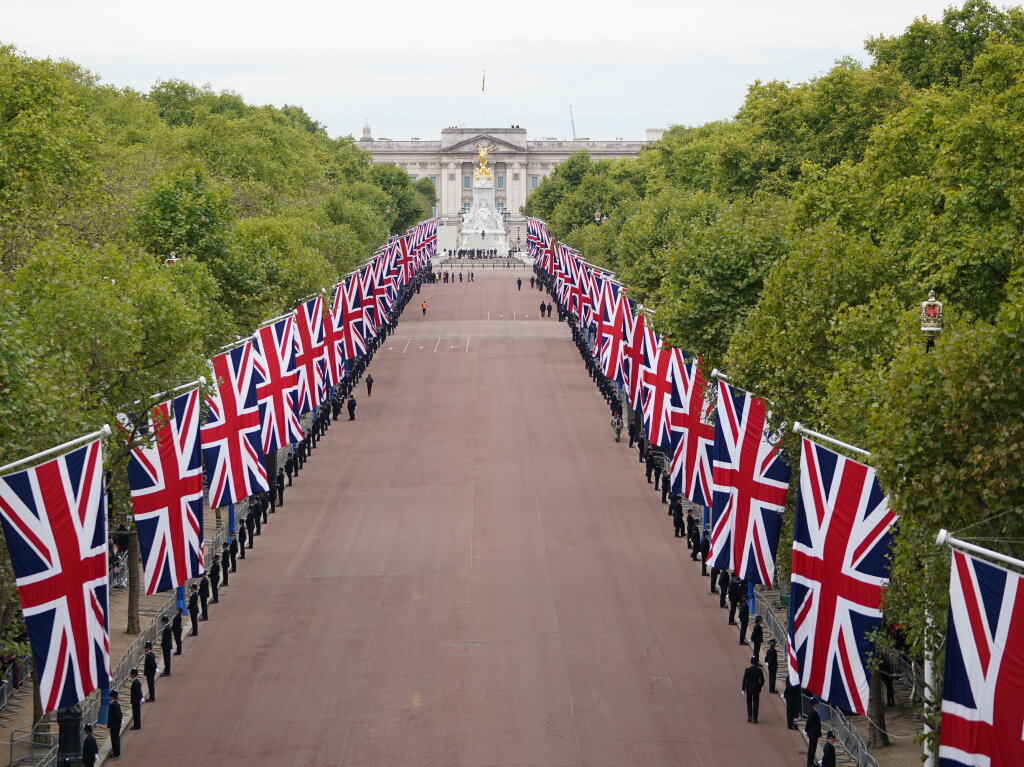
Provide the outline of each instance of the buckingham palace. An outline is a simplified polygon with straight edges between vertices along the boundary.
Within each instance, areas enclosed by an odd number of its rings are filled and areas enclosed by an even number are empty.
[[[502,128],[480,128],[448,127],[442,130],[440,140],[374,138],[367,124],[357,145],[370,152],[375,163],[390,163],[406,170],[414,180],[428,176],[434,184],[438,198],[436,214],[444,226],[456,226],[472,204],[473,173],[476,166],[478,144],[491,145],[490,163],[494,176],[496,208],[507,220],[511,242],[525,236],[525,216],[520,212],[527,196],[560,163],[576,152],[586,149],[593,160],[636,157],[641,148],[661,137],[663,130],[647,130],[645,140],[607,140],[544,138],[528,139],[527,130],[516,125]]]

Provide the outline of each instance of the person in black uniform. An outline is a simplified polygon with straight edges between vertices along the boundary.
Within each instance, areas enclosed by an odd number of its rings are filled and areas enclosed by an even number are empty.
[[[830,730],[826,732],[826,740],[822,748],[822,757],[820,761],[821,767],[836,767],[836,754],[834,744],[834,732]]]
[[[183,611],[180,606],[176,608],[174,617],[171,624],[172,632],[175,643],[175,655],[182,655],[182,615]]]
[[[729,625],[735,625],[735,619],[737,607],[742,598],[743,584],[741,580],[737,577],[733,577],[730,582],[728,598],[729,600]]]
[[[813,704],[807,716],[804,728],[804,732],[808,738],[807,767],[814,767],[814,758],[816,755],[818,741],[821,736],[821,725],[820,716],[816,708]],[[815,697],[814,702],[816,705],[817,700]]]
[[[238,542],[237,549],[239,558],[243,560],[246,558],[246,548],[247,536],[248,538],[246,523],[248,515],[239,522],[237,531],[238,535]],[[235,561],[233,556],[232,561],[232,569],[234,572],[235,566]],[[232,543],[232,548],[235,548],[235,542],[233,538]]]
[[[674,534],[676,538],[684,538],[684,525],[682,509],[682,505],[677,498],[670,505],[670,511],[672,512],[674,528]]]
[[[120,739],[123,722],[123,715],[119,700],[119,692],[115,689],[110,691],[110,700],[107,719],[108,723],[108,732],[111,748],[109,758],[120,758]]]
[[[880,661],[879,668],[879,672],[886,691],[886,706],[891,707],[895,705],[894,692],[894,675],[892,665],[887,655],[883,654]]]
[[[797,728],[793,720],[800,714],[800,706],[802,694],[800,686],[791,684],[787,678],[786,685],[783,694],[786,704],[786,713],[787,729],[796,730]]]
[[[289,451],[289,452],[284,465],[284,471],[287,476],[288,486],[292,486],[293,477],[296,461],[293,452]]]
[[[188,608],[191,624],[191,630],[189,636],[198,636],[199,599],[197,584],[192,584],[188,602]]]
[[[275,481],[277,494],[277,506],[283,506],[283,497],[285,489],[285,473],[284,469],[279,469],[279,471]]]
[[[209,575],[209,580],[211,595],[210,603],[214,604],[218,603],[218,590],[220,579],[220,574],[221,568],[220,561],[214,556]]]
[[[254,531],[250,539],[250,544],[254,543],[254,537],[262,534],[262,525],[264,512],[263,499],[263,495],[255,497],[253,509],[250,513],[252,517],[254,525]]]
[[[720,570],[719,577],[718,588],[721,608],[726,608],[730,582],[730,576],[728,570]]]
[[[776,685],[778,666],[778,653],[775,639],[771,639],[764,655],[764,662],[767,669],[769,688],[769,693],[776,694]]]
[[[738,608],[738,617],[740,628],[739,645],[748,645],[746,636],[749,619],[749,600],[745,598],[740,601]]]
[[[550,318],[552,314],[552,305],[549,301],[546,306],[547,310],[547,316]]]
[[[134,668],[130,672],[130,704],[132,708],[133,718],[133,723],[131,729],[138,730],[141,728],[141,706],[143,699],[141,680],[138,677],[138,669]]]
[[[717,568],[713,567],[711,569],[710,578],[711,582],[710,591],[711,594],[718,594],[717,586],[719,579],[719,574],[720,572]]]
[[[374,381],[372,374],[367,376],[365,383],[367,390],[367,396],[370,397],[372,393],[372,389]]]
[[[700,546],[700,555],[702,570],[702,576],[708,576],[707,565],[707,559],[710,552],[710,542],[707,530],[705,530],[701,539]]]
[[[160,618],[162,624],[161,635],[161,646],[164,666],[160,676],[168,678],[171,674],[171,655],[173,647],[173,632],[166,614]]]
[[[697,561],[700,553],[700,540],[701,536],[697,520],[691,516],[690,519],[693,520],[693,524],[689,532],[689,542],[691,550],[691,561]]]
[[[745,669],[742,680],[741,689],[746,695],[747,712],[748,716],[747,721],[753,723],[758,722],[760,692],[764,684],[764,674],[759,665],[756,657],[751,656],[750,665]]]
[[[147,682],[148,693],[147,702],[155,702],[155,681],[157,670],[157,663],[153,648],[152,642],[147,641],[144,646],[145,650],[143,672]]]
[[[670,475],[667,470],[663,469],[661,473],[661,501],[664,505],[667,502],[670,486]]]
[[[652,477],[655,471],[656,465],[653,452],[648,452],[645,463],[645,472],[647,483],[652,483]]]
[[[223,586],[229,586],[229,577],[231,558],[229,544],[226,540],[222,545],[221,560],[221,568],[223,572]]]
[[[98,754],[98,746],[93,734],[93,728],[91,724],[84,724],[84,728],[85,737],[82,743],[82,763],[83,767],[94,767]]]
[[[756,657],[760,657],[760,649],[763,642],[763,624],[761,616],[755,616],[755,623],[751,633],[750,639],[753,647],[753,653]]]
[[[256,525],[255,520],[255,510],[250,509],[245,518],[245,529],[248,534],[248,548],[252,550],[254,541],[254,530]]]
[[[210,595],[210,580],[205,571],[203,571],[201,577],[198,588],[198,594],[200,602],[201,614],[201,620],[205,621],[208,620],[208,603]]]
[[[540,316],[542,319],[545,315],[545,305],[543,301],[541,301],[540,304]]]
[[[694,537],[697,527],[697,521],[691,510],[687,512],[686,526],[687,528],[687,546],[691,549],[695,549],[694,542]]]
[[[262,523],[265,524],[269,523],[268,512],[271,507],[271,493],[269,492],[261,495],[260,506],[260,511],[262,515]]]
[[[355,420],[355,413],[357,405],[356,400],[354,396],[349,396],[347,404],[347,408],[349,416],[349,420]]]

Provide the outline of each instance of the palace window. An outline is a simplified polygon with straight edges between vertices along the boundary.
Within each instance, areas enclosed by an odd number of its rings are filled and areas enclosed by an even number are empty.
[[[540,179],[539,175],[530,175],[530,188],[535,189],[538,187]]]
[[[463,189],[467,189],[471,188],[471,175],[463,175]]]
[[[466,201],[468,202],[463,202],[462,209],[462,213],[465,214],[469,212],[471,207],[471,202]]]
[[[497,202],[496,204],[497,210],[499,214],[503,214],[505,212],[506,208],[506,204],[503,202]]]
[[[497,176],[497,189],[505,189],[505,178],[502,174],[502,176]]]
[[[432,184],[435,188],[437,187],[438,183],[438,176],[434,175],[429,177]]]

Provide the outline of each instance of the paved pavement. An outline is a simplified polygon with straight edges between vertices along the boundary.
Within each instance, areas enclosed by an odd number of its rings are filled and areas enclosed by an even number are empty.
[[[785,727],[780,699],[762,696],[761,725],[747,724],[739,682],[748,657],[698,572],[626,443],[613,443],[607,408],[584,371],[565,324],[537,317],[538,291],[515,288],[516,272],[488,271],[471,283],[425,286],[373,363],[374,397],[359,388],[357,420],[335,422],[223,595],[168,679],[159,679],[157,703],[143,705],[143,730],[125,734],[124,765],[256,765],[638,767],[653,765],[790,765],[800,763],[804,743]]]

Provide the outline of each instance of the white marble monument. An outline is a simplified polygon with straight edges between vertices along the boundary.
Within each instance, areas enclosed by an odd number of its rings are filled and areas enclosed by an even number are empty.
[[[488,154],[494,146],[477,144],[478,158],[478,166],[475,171],[472,189],[472,204],[469,211],[464,215],[460,228],[457,249],[477,249],[496,250],[499,256],[507,256],[509,245],[505,223],[495,204],[495,188],[493,175],[487,163]]]

